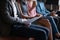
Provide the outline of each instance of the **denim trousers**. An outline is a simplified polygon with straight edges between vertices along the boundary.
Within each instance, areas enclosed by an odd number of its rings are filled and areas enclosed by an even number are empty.
[[[52,16],[48,16],[45,18],[49,19],[50,22],[52,27],[53,36],[53,40],[55,40],[55,34],[59,32],[59,31],[55,22],[54,18]]]
[[[55,34],[59,32],[56,24],[53,17],[52,16],[48,16],[45,18],[49,19],[50,22],[52,27],[53,34]]]
[[[47,40],[48,39],[49,29],[46,28],[42,26],[31,24],[29,27],[25,26],[15,25],[13,26],[11,31],[11,35],[15,36],[28,37],[33,37],[37,39],[35,40]]]

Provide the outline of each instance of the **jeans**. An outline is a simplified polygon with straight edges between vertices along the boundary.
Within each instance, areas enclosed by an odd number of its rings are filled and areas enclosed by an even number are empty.
[[[48,16],[45,18],[49,19],[50,22],[52,27],[52,30],[54,34],[59,32],[56,24],[53,17],[52,16]]]
[[[49,30],[46,28],[42,26],[36,25],[32,25],[34,24],[30,25],[29,27],[24,26],[24,27],[19,26],[21,25],[14,25],[13,29],[12,27],[11,35],[12,35],[15,36],[13,35],[20,36],[29,37],[33,37],[37,39],[35,40],[47,40],[48,38]]]

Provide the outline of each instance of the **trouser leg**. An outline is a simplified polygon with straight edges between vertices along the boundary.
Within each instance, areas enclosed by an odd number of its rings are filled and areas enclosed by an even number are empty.
[[[54,20],[54,18],[49,16],[50,17],[47,17],[49,20],[51,24],[53,33],[53,40],[55,40],[55,34],[59,32],[56,24]]]
[[[28,37],[35,37],[37,39],[38,38],[40,40],[47,40],[48,36],[48,29],[44,27],[36,25],[32,25],[29,27],[18,27],[18,24],[16,27],[18,28],[13,28],[12,35],[14,34],[17,35]]]
[[[57,22],[57,27],[60,33],[60,17],[57,17],[57,19],[55,18],[54,19],[56,19],[55,22]],[[57,20],[57,21],[56,21]]]
[[[47,18],[48,18],[51,24],[53,31],[54,34],[59,32],[56,24],[53,18],[53,17],[48,16]]]
[[[54,20],[57,26],[58,26],[59,20],[59,18],[57,17],[53,17]]]

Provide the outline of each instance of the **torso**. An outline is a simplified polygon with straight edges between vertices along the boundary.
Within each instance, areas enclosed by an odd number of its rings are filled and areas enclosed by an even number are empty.
[[[33,17],[34,16],[36,16],[36,7],[34,7],[31,11],[30,13],[29,11],[29,16],[28,14],[28,10],[30,10],[31,9],[33,5],[33,1],[24,1],[26,2],[21,2],[22,4],[22,13],[23,11],[24,15]]]
[[[29,12],[29,16],[34,17],[32,16],[36,16],[36,7],[35,7]],[[31,1],[27,1],[28,10],[30,10],[31,9],[33,5],[33,1],[29,2]]]

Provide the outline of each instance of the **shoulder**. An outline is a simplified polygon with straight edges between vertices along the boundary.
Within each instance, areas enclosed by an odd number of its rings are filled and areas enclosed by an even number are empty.
[[[7,5],[11,5],[9,0],[3,0],[1,1],[0,2],[0,7],[6,7]]]
[[[8,0],[4,0],[6,1],[1,1],[0,5],[0,9],[1,13],[4,13],[5,14],[10,10],[11,6],[9,5],[11,5]]]

